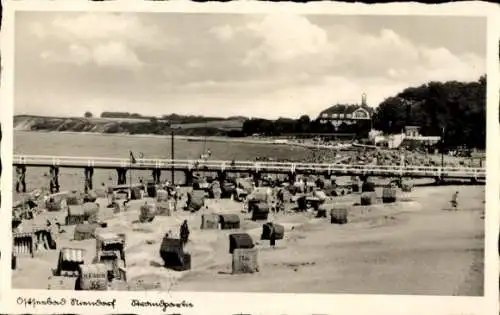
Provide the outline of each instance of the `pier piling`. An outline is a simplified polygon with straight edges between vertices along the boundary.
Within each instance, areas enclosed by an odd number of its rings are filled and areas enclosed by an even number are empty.
[[[16,181],[16,192],[18,193],[22,192],[25,193],[26,191],[26,183],[25,179],[26,171],[26,167],[24,166],[17,166],[16,169],[17,180]]]
[[[153,168],[152,173],[153,180],[155,184],[159,184],[161,181],[161,169],[154,169]]]
[[[127,169],[122,167],[123,168],[118,168],[116,169],[118,177],[117,182],[118,185],[125,185],[127,180],[126,179]]]
[[[226,177],[226,172],[224,171],[218,171],[217,174],[217,180],[222,183],[224,180],[225,182],[227,175]]]
[[[437,185],[441,185],[443,182],[443,178],[441,176],[438,176],[434,177],[435,184]]]
[[[87,167],[84,169],[85,183],[84,189],[85,193],[88,193],[90,189],[91,191],[93,188],[93,178],[94,168],[92,167]]]
[[[59,172],[59,167],[53,166],[51,166],[49,171],[50,181],[50,192],[53,193],[57,193],[60,191],[59,180],[58,182]]]
[[[188,170],[184,172],[185,176],[185,185],[188,186],[188,187],[193,185],[193,181],[194,175],[192,170]]]
[[[253,173],[252,171],[252,176],[255,186],[255,187],[259,187],[261,182],[261,173],[258,171],[254,171]]]

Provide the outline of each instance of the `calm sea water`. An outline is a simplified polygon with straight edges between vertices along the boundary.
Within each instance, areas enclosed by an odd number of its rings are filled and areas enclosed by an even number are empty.
[[[14,154],[39,155],[73,156],[129,158],[129,151],[133,151],[136,156],[143,154],[144,158],[158,158],[169,159],[171,152],[170,137],[114,135],[67,133],[20,132],[16,131],[14,135]],[[311,157],[311,151],[307,149],[282,145],[250,144],[223,142],[191,142],[181,139],[175,139],[175,159],[195,159],[207,149],[211,150],[213,159],[222,160],[254,160],[256,156],[264,156],[282,159],[306,159]],[[61,168],[59,182],[62,190],[83,189],[84,181],[83,170]],[[39,168],[28,168],[26,176],[28,191],[42,187],[48,187],[49,179],[47,175],[49,169]],[[103,183],[116,183],[117,177],[116,172],[112,170],[95,170],[94,177],[94,187]],[[147,180],[152,179],[150,171],[132,171],[132,178],[134,182],[141,178]],[[161,178],[171,180],[170,172],[164,171]],[[175,174],[176,180],[183,180],[183,173]],[[126,174],[128,182],[130,174]]]

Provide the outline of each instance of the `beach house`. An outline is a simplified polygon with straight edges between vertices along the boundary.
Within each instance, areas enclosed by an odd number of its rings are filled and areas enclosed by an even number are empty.
[[[320,113],[318,118],[321,123],[329,123],[333,125],[337,128],[342,124],[349,125],[354,125],[362,123],[365,124],[371,121],[373,113],[373,109],[366,104],[366,96],[367,95],[363,94],[361,104],[340,104],[334,105],[324,110]]]

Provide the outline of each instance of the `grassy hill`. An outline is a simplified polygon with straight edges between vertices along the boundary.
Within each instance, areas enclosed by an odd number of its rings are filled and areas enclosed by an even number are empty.
[[[210,120],[205,122],[181,123],[164,119],[130,118],[111,118],[93,117],[89,118],[75,117],[60,117],[25,115],[18,115],[14,117],[14,130],[23,131],[68,132],[81,132],[137,134],[170,134],[172,129],[176,129],[176,133],[181,135],[200,136],[237,136],[241,132],[244,120],[238,117],[240,119],[230,119]]]

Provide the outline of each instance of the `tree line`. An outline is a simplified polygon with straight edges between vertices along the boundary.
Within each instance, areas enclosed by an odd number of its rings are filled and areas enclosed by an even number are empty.
[[[407,88],[393,97],[388,98],[381,103],[376,110],[373,119],[374,127],[387,133],[397,133],[406,125],[420,126],[422,135],[437,136],[442,136],[446,147],[452,148],[462,146],[473,148],[484,149],[486,144],[486,76],[482,76],[476,82],[459,82],[455,81],[441,82],[432,82],[416,87]]]
[[[142,115],[138,113],[122,112],[109,111],[105,111],[100,114],[100,118],[129,119],[146,119],[153,123],[160,121],[171,124],[180,124],[197,123],[201,123],[213,121],[236,120],[245,120],[249,118],[243,116],[223,117],[210,117],[198,115],[180,115],[175,113],[167,115],[162,115],[161,117],[149,116]],[[94,117],[93,113],[87,110],[84,114],[84,118],[90,118]]]
[[[245,136],[259,135],[272,137],[279,136],[284,136],[292,134],[312,134],[329,133],[350,134],[354,134],[359,138],[363,138],[367,137],[371,127],[370,121],[362,121],[356,124],[349,124],[343,123],[336,127],[330,123],[323,123],[318,119],[312,119],[306,115],[302,115],[299,119],[281,118],[275,120],[271,120],[258,118],[246,120],[243,124],[242,133]]]

